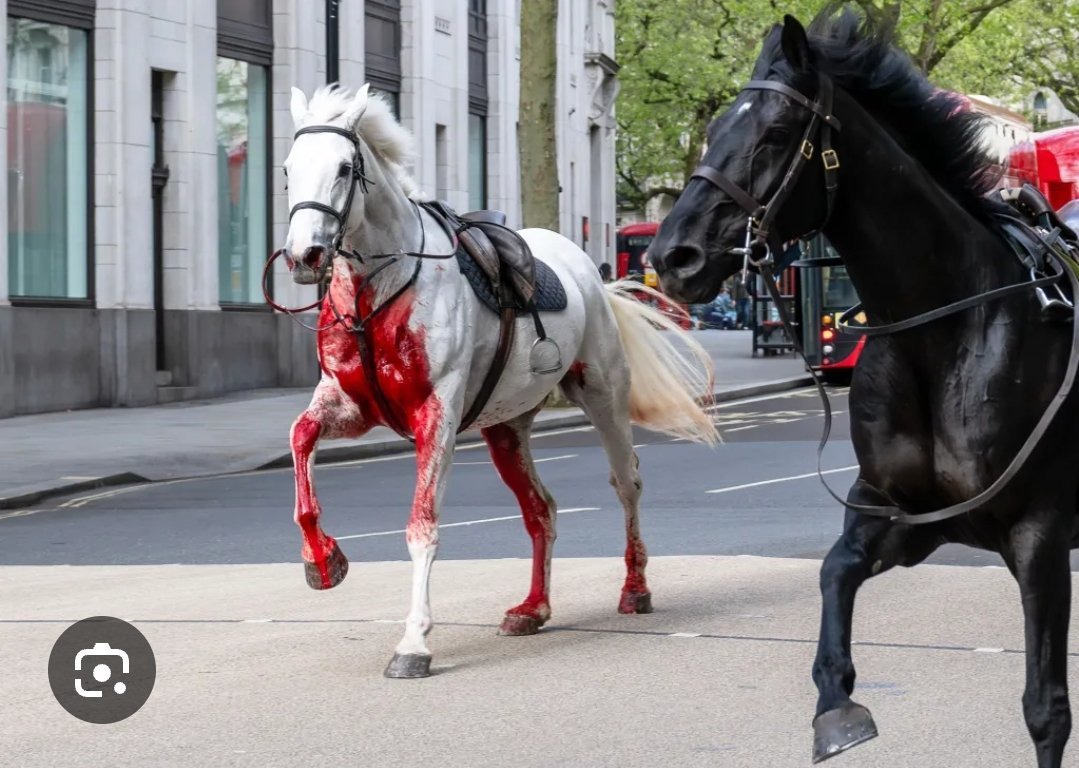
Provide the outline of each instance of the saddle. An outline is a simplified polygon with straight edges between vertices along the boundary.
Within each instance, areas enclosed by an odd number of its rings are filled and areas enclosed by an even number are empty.
[[[1008,213],[998,213],[995,217],[1006,240],[1021,263],[1030,270],[1032,280],[1046,274],[1051,253],[1076,261],[1079,257],[1079,236],[1062,221],[1043,194],[1029,183],[1021,187],[999,190],[999,199],[1010,207]],[[1056,296],[1050,297],[1041,286],[1034,290],[1042,309],[1042,319],[1048,321],[1070,321],[1074,312],[1074,303],[1061,289],[1057,283],[1051,287]]]
[[[530,367],[534,374],[541,375],[560,371],[562,364],[559,346],[545,334],[539,311],[563,311],[568,304],[564,286],[550,267],[535,258],[528,245],[518,233],[505,226],[506,215],[498,211],[483,210],[459,215],[445,202],[422,202],[423,207],[444,221],[458,240],[457,259],[463,274],[482,303],[500,315],[499,339],[492,364],[476,398],[464,416],[459,430],[463,431],[478,417],[493,391],[507,362],[514,339],[515,319],[525,311],[532,316],[537,335],[530,352]]]
[[[426,203],[444,218],[457,237],[459,243],[458,260],[464,274],[483,303],[496,312],[509,308],[519,312],[560,311],[566,308],[566,295],[559,279],[547,265],[534,257],[528,245],[518,233],[506,227],[506,214],[500,211],[487,210],[458,214],[445,202]]]

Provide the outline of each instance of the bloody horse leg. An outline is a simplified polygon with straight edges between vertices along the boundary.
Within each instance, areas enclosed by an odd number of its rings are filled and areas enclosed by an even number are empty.
[[[425,639],[432,626],[429,595],[429,581],[439,542],[438,521],[441,502],[448,478],[455,446],[455,426],[446,420],[438,395],[432,395],[411,417],[411,427],[416,438],[417,479],[411,515],[406,528],[406,541],[413,565],[410,611],[405,623],[405,633],[384,673],[387,678],[416,678],[429,676],[431,657]]]
[[[305,574],[308,585],[319,590],[332,588],[344,579],[348,570],[348,562],[333,538],[325,534],[319,522],[321,512],[315,492],[312,472],[316,447],[323,430],[323,425],[314,411],[310,409],[300,415],[293,424],[290,436],[296,486],[296,504],[294,518],[301,530],[303,539],[302,554],[305,565]]]
[[[1072,725],[1067,682],[1067,651],[1071,598],[1071,577],[1069,561],[1069,543],[1071,536],[1071,515],[1064,519],[1054,511],[1047,510],[1045,518],[1030,520],[1020,524],[1011,532],[1008,562],[1019,584],[1025,619],[1026,685],[1023,697],[1023,709],[1029,732],[1035,744],[1039,768],[1060,768]]]
[[[814,728],[813,762],[819,762],[876,736],[877,730],[869,711],[851,700],[856,675],[851,653],[851,637],[854,603],[857,590],[866,580],[897,565],[912,566],[923,560],[939,546],[940,539],[928,534],[926,530],[893,523],[886,519],[863,517],[848,508],[844,532],[826,556],[820,571],[820,587],[822,595],[822,615],[817,653],[813,668],[813,678],[819,693]],[[880,504],[882,499],[857,485],[848,495],[848,502],[856,504]]]
[[[620,370],[618,364],[610,359],[605,365],[600,362],[601,356],[596,353],[588,364],[578,361],[570,369],[570,373],[559,383],[566,397],[582,408],[598,432],[611,467],[610,480],[623,507],[627,540],[625,554],[626,578],[621,591],[618,610],[622,614],[651,613],[653,609],[645,574],[648,557],[639,527],[639,505],[642,489],[638,458],[633,448],[629,400],[629,379],[624,375],[604,375],[604,372]]]
[[[550,583],[552,546],[556,537],[555,526],[556,505],[553,498],[541,482],[536,472],[528,443],[529,437],[536,410],[508,422],[486,428],[482,432],[494,464],[504,482],[516,496],[521,509],[525,526],[533,545],[531,587],[528,595],[522,603],[508,610],[499,630],[500,634],[516,636],[535,634],[550,617],[549,591]]]

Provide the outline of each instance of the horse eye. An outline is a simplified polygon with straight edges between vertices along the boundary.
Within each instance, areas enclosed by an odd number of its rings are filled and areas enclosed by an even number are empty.
[[[351,171],[351,165],[346,163],[342,163],[339,168],[338,175],[339,178],[346,178]]]

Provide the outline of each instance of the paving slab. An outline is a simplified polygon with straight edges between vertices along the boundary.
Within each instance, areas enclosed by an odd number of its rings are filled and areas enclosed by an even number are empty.
[[[6,764],[24,766],[293,766],[303,763],[382,766],[657,766],[808,767],[815,690],[809,676],[815,646],[819,606],[816,561],[747,557],[656,557],[649,564],[656,613],[629,617],[615,614],[622,565],[617,558],[556,559],[553,582],[554,618],[535,638],[502,638],[494,634],[502,611],[523,597],[530,567],[525,560],[447,561],[436,563],[433,585],[435,675],[425,681],[386,680],[380,674],[401,634],[409,587],[408,563],[356,563],[342,587],[321,594],[307,590],[298,563],[240,566],[0,567],[0,658],[5,659],[5,694],[0,705],[0,751]],[[925,566],[889,573],[870,582],[859,596],[855,625],[858,700],[873,711],[882,736],[830,762],[829,766],[991,768],[1034,764],[1019,704],[1023,684],[1022,627],[1017,588],[1004,569]],[[158,669],[157,686],[144,708],[127,721],[108,726],[84,725],[59,708],[48,687],[46,665],[51,645],[68,623],[98,613],[133,620],[154,646]]]

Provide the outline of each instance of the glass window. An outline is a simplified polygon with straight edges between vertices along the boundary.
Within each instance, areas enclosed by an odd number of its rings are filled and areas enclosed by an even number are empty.
[[[487,205],[487,169],[486,136],[486,121],[484,117],[476,114],[469,114],[469,205],[472,210],[483,210]]]
[[[220,56],[217,60],[217,122],[219,241],[219,296],[222,303],[259,303],[263,300],[260,283],[262,267],[268,254],[268,183],[267,68]]]
[[[88,299],[88,257],[91,245],[88,241],[89,196],[87,122],[88,106],[87,31],[20,18],[7,18],[8,177],[9,193],[8,228],[9,294],[14,297],[30,297]]]

